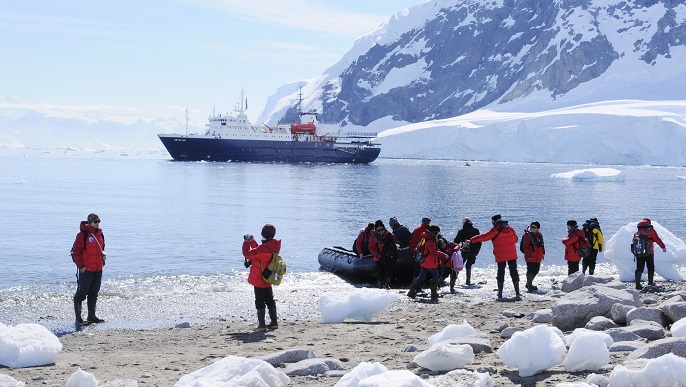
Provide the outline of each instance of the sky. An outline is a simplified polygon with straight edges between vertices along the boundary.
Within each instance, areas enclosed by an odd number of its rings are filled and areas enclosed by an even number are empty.
[[[84,0],[46,0],[18,1],[0,0],[0,50],[3,54],[0,64],[0,108],[17,107],[8,96],[19,100],[22,105],[57,115],[85,114],[120,118],[125,121],[134,121],[140,118],[171,117],[183,121],[188,107],[191,121],[203,126],[214,105],[218,113],[231,111],[240,99],[241,89],[245,90],[248,103],[248,116],[253,122],[264,108],[267,99],[278,87],[305,79],[315,78],[336,62],[353,46],[354,40],[377,28],[394,14],[426,0],[347,0],[343,1],[327,0],[145,0],[90,1]]]

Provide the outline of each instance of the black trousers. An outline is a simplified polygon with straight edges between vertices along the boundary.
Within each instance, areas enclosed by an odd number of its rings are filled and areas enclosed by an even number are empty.
[[[78,281],[78,285],[77,290],[74,296],[74,302],[82,302],[87,298],[91,301],[96,301],[101,286],[102,278],[102,271],[92,272],[87,271],[82,273],[79,272],[77,277]]]
[[[517,267],[517,261],[518,260],[514,259],[509,261],[503,262],[497,262],[498,267],[497,272],[497,281],[500,283],[504,282],[505,272],[505,267],[508,266],[509,268],[510,276],[513,282],[519,282],[519,277]]]
[[[535,276],[539,273],[541,264],[540,262],[526,262],[527,268],[527,275],[531,275]]]
[[[377,281],[382,281],[385,279],[389,279],[393,277],[393,272],[396,264],[396,260],[390,259],[381,259],[376,262],[377,276]]]
[[[585,274],[587,267],[589,270],[589,274],[593,275],[595,270],[597,256],[598,254],[598,250],[596,249],[591,249],[591,253],[586,257],[582,259],[582,270],[584,274]]]
[[[579,271],[579,262],[576,262],[568,261],[568,276],[574,273]]]
[[[652,277],[654,273],[654,253],[646,257],[636,257],[636,269],[635,273],[641,275],[642,275],[645,266],[647,265],[649,277],[653,278]]]
[[[255,295],[255,303],[256,309],[265,309],[265,307],[271,309],[275,308],[275,303],[273,295],[273,290],[271,286],[266,288],[262,288],[254,287]]]

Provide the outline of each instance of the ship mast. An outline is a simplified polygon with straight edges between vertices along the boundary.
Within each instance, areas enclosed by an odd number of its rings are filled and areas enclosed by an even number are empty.
[[[185,113],[185,117],[186,121],[185,122],[185,126],[186,136],[188,136],[188,125],[189,121],[188,108],[186,108]]]

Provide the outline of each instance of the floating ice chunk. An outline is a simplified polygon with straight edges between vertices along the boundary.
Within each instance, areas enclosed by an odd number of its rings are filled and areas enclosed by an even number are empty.
[[[606,333],[584,330],[585,331],[577,330],[570,336],[574,335],[574,339],[568,340],[571,344],[566,358],[563,363],[564,369],[570,372],[574,372],[586,370],[597,370],[601,369],[609,363],[609,347],[613,342],[612,338]],[[607,340],[609,338],[609,346]]]
[[[617,365],[610,374],[609,380],[611,386],[683,386],[686,379],[686,359],[680,357],[673,354],[667,354],[660,357],[647,361],[642,369],[636,369],[632,365],[639,364],[635,362],[626,365]]]
[[[388,369],[380,363],[376,363],[362,362],[356,366],[349,372],[342,377],[333,387],[354,387],[358,386],[360,381],[372,376],[388,372]]]
[[[474,354],[471,346],[464,344],[456,344],[445,341],[441,341],[433,345],[427,350],[420,353],[414,358],[414,362],[420,366],[428,369],[432,371],[449,371],[464,367],[474,361]]]
[[[589,169],[584,169],[550,175],[552,178],[583,182],[625,182],[626,173],[614,168],[593,168]]]
[[[320,311],[323,323],[338,323],[342,322],[347,318],[367,322],[371,322],[375,316],[383,311],[393,302],[399,298],[398,294],[394,293],[390,293],[380,289],[359,289],[352,292],[346,293],[326,293],[320,296]]]
[[[25,383],[17,380],[11,377],[6,375],[0,374],[0,386],[7,387],[25,387]]]
[[[682,281],[683,277],[677,268],[677,264],[686,264],[686,244],[668,230],[655,221],[651,221],[652,225],[660,237],[667,247],[667,251],[663,252],[661,248],[656,244],[654,244],[655,272],[667,280]],[[634,273],[636,269],[636,264],[630,248],[634,233],[637,231],[637,222],[632,222],[620,228],[610,239],[606,241],[605,251],[604,256],[612,261],[618,269],[619,281],[635,281]]]
[[[562,363],[565,357],[566,349],[563,339],[558,335],[557,330],[543,325],[539,325],[524,331],[517,332],[500,347],[497,353],[501,360],[509,367],[515,367],[519,369],[519,376],[524,377],[530,376]]]
[[[677,176],[675,177],[679,180],[686,180],[686,176]]]
[[[672,324],[671,328],[671,332],[673,337],[686,337],[686,318],[682,318]]]
[[[429,337],[428,340],[429,345],[431,346],[439,342],[453,339],[460,338],[476,333],[476,331],[465,319],[462,324],[451,324],[446,327],[440,332]]]
[[[275,387],[284,386],[290,383],[290,378],[282,372],[277,370],[267,362],[257,359],[250,359],[233,356],[228,356],[208,366],[193,372],[184,376],[175,383],[174,387],[224,386],[264,386]]]
[[[70,376],[66,383],[65,387],[97,387],[98,382],[97,381],[93,374],[84,371],[79,367],[76,372]]]
[[[45,327],[38,324],[19,324],[15,326],[8,326],[0,323],[0,364],[12,368],[19,368],[43,365],[54,363],[55,359],[62,349],[62,345],[58,338]]]

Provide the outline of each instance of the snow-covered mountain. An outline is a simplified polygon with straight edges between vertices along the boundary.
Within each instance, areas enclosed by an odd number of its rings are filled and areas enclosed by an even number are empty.
[[[357,41],[351,51],[320,77],[307,83],[303,91],[305,97],[304,110],[317,109],[323,120],[364,126],[389,115],[396,121],[415,122],[459,116],[488,106],[499,105],[526,110],[552,108],[615,99],[682,99],[686,65],[686,5],[682,2],[667,0],[542,0],[519,1],[508,0],[434,0],[416,6],[396,15],[384,26]],[[291,93],[263,113],[263,121],[268,122],[295,117],[296,88],[291,88]]]

